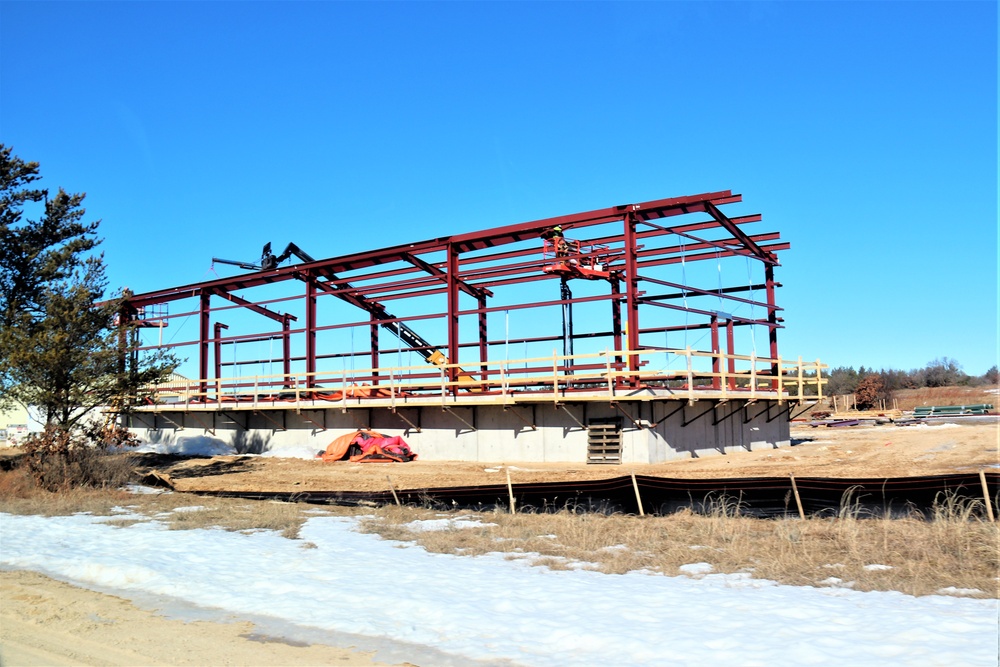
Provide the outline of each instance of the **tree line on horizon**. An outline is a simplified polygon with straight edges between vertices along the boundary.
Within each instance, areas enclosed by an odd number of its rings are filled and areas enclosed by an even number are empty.
[[[842,395],[855,395],[858,407],[864,409],[876,406],[882,401],[890,401],[894,392],[901,390],[926,388],[997,385],[1000,381],[997,364],[993,366],[980,376],[967,375],[955,360],[947,357],[942,357],[929,362],[925,367],[907,371],[894,369],[876,369],[863,366],[856,369],[850,366],[841,366],[830,369],[826,375],[827,380],[822,393],[827,396]]]

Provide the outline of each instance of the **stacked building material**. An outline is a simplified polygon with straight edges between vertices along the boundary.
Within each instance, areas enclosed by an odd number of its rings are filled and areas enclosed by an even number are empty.
[[[976,404],[974,405],[944,406],[921,406],[915,408],[913,416],[918,418],[923,417],[948,416],[963,415],[985,415],[990,413],[994,406],[991,404]]]

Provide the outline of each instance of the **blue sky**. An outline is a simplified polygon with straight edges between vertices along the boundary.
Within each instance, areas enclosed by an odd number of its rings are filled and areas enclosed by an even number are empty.
[[[766,231],[778,230],[793,246],[781,255],[779,303],[786,308],[781,353],[841,365],[912,369],[946,355],[977,375],[997,362],[997,5],[993,2],[468,3],[12,2],[0,1],[0,139],[23,158],[40,162],[46,186],[86,192],[89,216],[100,219],[111,284],[143,291],[211,278],[211,256],[256,259],[265,240],[280,248],[291,240],[320,257],[650,199],[728,189],[745,195],[739,212],[762,212]]]

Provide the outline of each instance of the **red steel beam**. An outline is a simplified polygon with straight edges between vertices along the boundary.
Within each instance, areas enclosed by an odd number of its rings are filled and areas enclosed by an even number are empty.
[[[295,322],[295,317],[289,314],[283,314],[277,313],[240,297],[224,291],[217,290],[212,290],[212,295],[228,300],[237,305],[248,309],[278,322],[282,322],[287,318]]]
[[[433,265],[426,262],[410,253],[404,253],[401,257],[415,266],[446,283],[448,278],[446,272]],[[474,287],[459,279],[457,287],[477,299],[483,299],[489,296],[493,296],[491,292]]]
[[[672,287],[697,296],[711,296],[755,306],[759,306],[763,308],[769,307],[769,305],[762,302],[758,302],[729,295],[726,290],[717,290],[713,291],[687,286],[681,284],[640,276],[641,281],[649,282],[663,286]],[[652,296],[646,296],[645,299],[652,300]],[[681,298],[688,295],[680,294]],[[735,290],[730,288],[730,292]]]
[[[769,264],[774,264],[778,263],[775,255],[767,251],[759,246],[724,214],[720,211],[714,203],[710,202],[704,202],[705,210],[734,236],[739,239],[742,244],[749,249],[759,258],[763,261]]]

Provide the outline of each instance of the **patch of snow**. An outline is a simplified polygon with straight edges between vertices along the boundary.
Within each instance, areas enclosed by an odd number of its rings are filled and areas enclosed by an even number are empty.
[[[937,594],[944,595],[965,596],[982,594],[982,592],[978,589],[961,588],[951,587],[947,587],[938,590]]]
[[[894,569],[894,567],[889,565],[881,564],[869,564],[865,565],[863,569],[867,571],[885,571]]]
[[[700,562],[698,563],[692,563],[679,566],[678,570],[685,574],[695,576],[708,574],[714,572],[714,567],[710,564],[706,562]]]
[[[182,507],[178,507],[171,510],[174,512],[181,513],[192,512],[205,511],[209,509],[203,506],[184,506]]]
[[[260,456],[266,458],[291,458],[307,460],[312,460],[317,458],[317,454],[324,450],[311,445],[299,445],[295,446],[280,447],[263,452]]]
[[[124,490],[134,495],[153,495],[174,493],[168,489],[159,488],[136,484],[130,484],[123,487]]]
[[[422,532],[441,531],[458,529],[477,528],[489,526],[495,526],[498,524],[492,523],[484,523],[475,517],[456,517],[456,518],[424,520],[411,521],[402,526],[414,532]]]
[[[238,454],[233,446],[219,439],[205,436],[185,436],[163,442],[152,443],[152,442],[143,443],[131,451],[143,453],[172,454],[186,456],[209,456],[232,455]]]

